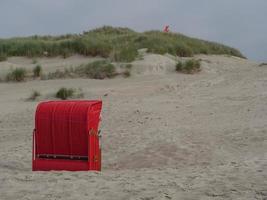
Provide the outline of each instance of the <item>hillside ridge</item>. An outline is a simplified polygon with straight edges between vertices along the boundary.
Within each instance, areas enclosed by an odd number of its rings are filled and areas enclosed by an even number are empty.
[[[138,49],[147,48],[150,53],[163,54],[168,53],[176,56],[185,57],[190,57],[197,54],[214,54],[218,55],[223,54],[245,58],[239,50],[222,44],[189,37],[179,33],[165,33],[161,31],[153,30],[140,33],[128,28],[105,26],[91,30],[85,31],[81,34],[69,34],[57,36],[38,36],[20,37],[5,39],[0,39],[0,54],[1,60],[11,56],[20,56],[35,57],[46,56],[50,57],[59,56],[68,57],[74,54],[78,54],[88,56],[99,56],[110,59],[117,62],[130,62],[135,60],[138,55]]]

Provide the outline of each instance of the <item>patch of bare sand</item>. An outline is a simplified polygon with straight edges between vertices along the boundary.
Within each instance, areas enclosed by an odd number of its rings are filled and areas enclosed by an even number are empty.
[[[172,73],[175,71],[175,67],[176,63],[175,59],[162,55],[149,54],[145,54],[141,60],[134,61],[132,64],[133,66],[132,73],[136,75],[160,75],[165,74]]]

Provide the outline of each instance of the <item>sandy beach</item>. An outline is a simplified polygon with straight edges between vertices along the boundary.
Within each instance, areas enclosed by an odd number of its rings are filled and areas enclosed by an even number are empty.
[[[246,200],[257,199],[262,200],[267,198],[267,66],[259,66],[259,63],[231,56],[199,55],[194,57],[201,60],[201,72],[192,75],[175,73],[175,59],[165,55],[146,54],[143,59],[132,63],[132,75],[128,78],[119,77],[111,79],[98,80],[77,78],[73,79],[45,80],[33,80],[20,83],[0,83],[0,200],[29,199],[37,200],[41,199],[54,200],[93,199],[121,200],[132,199],[148,200],[167,199],[199,199],[203,200],[214,199],[235,199]],[[102,121],[101,125],[102,137],[103,168],[102,172],[31,172],[32,144],[32,131],[34,127],[34,114],[38,102],[50,99],[51,95],[62,86],[82,89],[85,99],[103,99]],[[43,58],[38,60],[45,72],[53,71],[89,62],[98,59],[78,56],[72,56],[66,59],[60,58]],[[35,66],[30,59],[19,57],[13,57],[0,63],[0,74],[4,75],[12,67],[21,66],[29,70]],[[26,101],[33,90],[39,91],[42,95],[38,101]]]

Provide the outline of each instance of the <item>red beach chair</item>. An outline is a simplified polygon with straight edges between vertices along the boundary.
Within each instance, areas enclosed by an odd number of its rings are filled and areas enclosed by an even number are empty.
[[[42,102],[37,106],[35,118],[35,128],[33,132],[33,143],[32,170],[35,171],[61,170],[74,171],[101,170],[101,150],[99,144],[99,138],[98,129],[100,118],[100,114],[102,106],[102,101],[93,100],[91,101],[54,101]]]

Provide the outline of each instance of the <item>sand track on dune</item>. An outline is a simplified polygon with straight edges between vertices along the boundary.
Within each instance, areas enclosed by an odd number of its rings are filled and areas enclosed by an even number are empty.
[[[161,75],[170,73],[174,73],[172,72],[175,71],[175,67],[176,63],[175,59],[173,59],[169,57],[161,55],[147,54],[146,53],[143,57],[143,59],[136,61],[132,63],[133,67],[133,71],[132,69],[133,74],[138,75]]]

